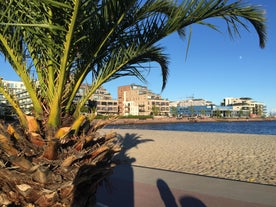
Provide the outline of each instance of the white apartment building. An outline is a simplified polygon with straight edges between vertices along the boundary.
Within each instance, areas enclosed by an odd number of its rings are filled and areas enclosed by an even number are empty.
[[[245,116],[258,117],[262,116],[266,114],[266,107],[263,103],[255,101],[251,98],[247,97],[236,98],[230,97],[226,97],[228,98],[224,98],[222,104],[221,102],[221,106],[231,106],[232,108],[233,114],[231,115],[236,116],[243,114],[241,115]]]
[[[24,91],[18,92],[17,91],[16,96],[18,101],[21,108],[25,114],[32,114],[33,105],[28,92],[26,90],[22,90]]]
[[[1,81],[0,84],[3,84],[4,88],[5,87],[9,94],[14,95],[19,92],[21,92],[25,90],[25,86],[24,86],[23,82],[19,81],[14,81],[4,80],[0,78]],[[7,100],[4,98],[3,94],[0,94],[0,103],[8,104]]]
[[[0,84],[2,84],[9,94],[13,96],[16,96],[17,93],[21,93],[25,91],[26,90],[24,85],[23,82],[19,81],[2,80],[4,79],[0,78],[0,79]],[[11,113],[11,107],[7,100],[6,99],[3,94],[0,93],[0,116],[3,116],[7,113]]]
[[[21,109],[27,114],[31,114],[32,112],[33,105],[29,95],[22,81],[1,80],[1,83],[7,88],[8,92],[16,97]],[[96,101],[97,113],[100,114],[117,114],[118,112],[118,104],[117,100],[113,100],[110,93],[105,89],[101,86],[90,98],[90,100],[95,101]],[[7,108],[12,108],[11,107],[8,102],[3,95],[0,92],[0,115],[4,115],[5,110],[1,110]],[[88,85],[82,85],[79,90],[75,98],[75,100],[77,100],[86,93]]]

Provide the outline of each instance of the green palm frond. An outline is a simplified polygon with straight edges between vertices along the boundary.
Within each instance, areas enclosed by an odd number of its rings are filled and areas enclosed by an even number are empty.
[[[101,181],[107,177],[112,169],[112,159],[119,149],[114,141],[116,134],[112,133],[102,136],[95,132],[111,120],[95,123],[91,123],[95,116],[88,117],[79,114],[81,110],[91,96],[103,84],[118,78],[128,76],[136,77],[141,81],[146,82],[146,73],[151,70],[150,63],[153,62],[158,65],[162,75],[162,90],[166,87],[169,71],[169,58],[159,41],[173,33],[178,33],[181,38],[188,39],[188,51],[192,32],[192,25],[200,24],[219,31],[217,25],[212,22],[211,18],[219,18],[224,22],[230,36],[240,35],[242,28],[249,31],[251,24],[258,34],[260,47],[265,47],[266,35],[265,19],[263,11],[260,7],[243,3],[239,0],[234,1],[220,0],[184,0],[180,2],[176,0],[0,0],[0,50],[24,84],[33,104],[34,116],[28,116],[24,114],[16,99],[8,93],[7,89],[0,82],[0,91],[6,98],[17,114],[20,122],[18,132],[14,127],[10,126],[8,133],[4,132],[6,128],[1,124],[0,150],[3,155],[0,161],[4,167],[0,176],[4,198],[11,199],[11,204],[26,205],[33,202],[38,206],[69,205],[70,202],[74,206],[91,205],[93,194]],[[87,75],[92,76],[90,85],[81,100],[75,100],[78,91],[82,84],[87,81]],[[27,182],[30,176],[34,179],[27,183],[33,190],[22,191],[18,186]],[[82,196],[84,187],[88,189],[86,193]],[[31,195],[37,190],[35,198]]]
[[[239,1],[232,3],[228,4],[228,1],[220,0],[211,0],[209,1],[191,1],[188,3],[186,3],[190,1],[183,1],[181,6],[182,12],[187,12],[187,10],[191,10],[180,20],[183,28],[194,23],[199,23],[203,24],[212,28],[218,30],[216,26],[212,24],[208,23],[203,23],[203,20],[207,20],[211,18],[222,18],[226,23],[230,36],[232,36],[235,34],[239,35],[240,26],[248,31],[248,25],[244,20],[249,21],[256,31],[259,37],[259,43],[262,48],[265,46],[266,36],[266,28],[265,23],[266,21],[263,10],[260,6],[244,4],[243,1]],[[197,4],[192,2],[198,2]]]
[[[219,18],[225,21],[230,36],[240,35],[241,29],[249,30],[248,21],[255,29],[259,37],[260,46],[264,47],[266,39],[265,17],[262,9],[257,6],[246,4],[241,1],[230,3],[225,0],[184,0],[180,3],[169,0],[149,0],[145,1],[133,0],[105,0],[101,1],[89,0],[47,0],[43,1],[37,0],[30,2],[26,0],[1,2],[0,29],[0,50],[15,69],[32,94],[32,100],[37,107],[35,110],[37,114],[41,114],[42,99],[43,105],[49,112],[49,125],[55,126],[59,125],[60,117],[69,112],[75,96],[79,88],[89,73],[92,75],[92,87],[88,95],[92,94],[95,89],[106,82],[124,76],[134,76],[145,82],[144,70],[152,70],[144,63],[151,62],[157,62],[162,72],[162,90],[166,86],[168,75],[168,63],[167,56],[157,43],[165,37],[177,31],[182,39],[188,39],[187,51],[190,43],[192,24],[201,24],[219,31],[218,27],[211,22],[211,18]],[[35,77],[39,83],[39,89],[35,89],[30,77],[30,69],[35,71]],[[85,98],[78,105],[80,109],[87,98]],[[189,26],[190,32],[185,31]]]

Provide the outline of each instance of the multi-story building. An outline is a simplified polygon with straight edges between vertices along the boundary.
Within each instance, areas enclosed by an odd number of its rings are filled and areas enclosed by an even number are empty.
[[[117,115],[118,113],[118,101],[113,99],[111,95],[105,88],[101,86],[101,87],[96,90],[94,94],[90,97],[86,105],[88,107],[95,107],[95,109],[97,112],[97,114],[108,115]],[[86,94],[89,88],[89,85],[81,85],[79,89],[75,98],[76,101]]]
[[[27,114],[32,114],[33,104],[28,92],[26,90],[22,90],[24,91],[18,92],[17,91],[16,96],[19,103],[20,107],[26,115]]]
[[[1,80],[0,85],[1,83],[10,95],[14,95],[19,92],[21,92],[25,90],[25,86],[24,86],[23,82],[19,81],[14,81],[4,80],[0,78]],[[4,94],[0,94],[0,103],[9,104],[3,95]]]
[[[147,89],[147,87],[139,85],[133,84],[129,85],[123,86],[118,87],[118,98],[119,114],[122,115],[168,115],[170,112],[169,101],[164,99],[159,95],[154,93]]]
[[[25,89],[25,87],[22,81],[16,81],[4,80],[1,78],[0,77],[1,81],[1,84],[3,84],[4,88],[5,86],[9,94],[16,94],[18,92],[24,91]]]
[[[183,100],[178,102],[177,107],[178,114],[182,116],[211,116],[214,105],[212,102],[204,100],[205,99],[196,99],[192,98],[192,99]]]
[[[0,80],[0,84],[2,84],[9,94],[13,96],[16,96],[17,93],[21,93],[26,90],[24,85],[23,82],[19,81],[17,81],[3,80],[1,77]],[[4,116],[6,112],[11,113],[11,106],[7,100],[4,96],[4,95],[0,93],[0,104],[1,109],[0,111],[0,115]]]
[[[105,88],[101,87],[98,89],[97,89],[90,99],[94,101],[96,101],[97,107],[97,113],[99,114],[112,115],[110,114],[117,115],[118,113],[118,101],[113,99],[111,95]]]
[[[22,81],[17,81],[1,80],[1,84],[3,84],[7,89],[9,93],[15,96],[20,106],[24,113],[29,114],[33,113],[32,112],[33,105],[29,95]],[[90,101],[95,102],[96,109],[98,114],[118,114],[118,104],[117,100],[113,100],[110,93],[105,89],[102,87],[98,88],[95,93],[90,97]],[[4,94],[0,94],[0,107],[4,110],[0,110],[1,111],[0,113],[4,112],[6,108],[11,108],[11,107],[3,95]],[[79,90],[75,98],[75,100],[77,100],[81,98],[86,92],[87,91],[89,86],[85,85],[82,85],[79,89]],[[0,115],[4,115],[5,114],[0,114]]]
[[[266,106],[262,103],[254,101],[252,98],[246,97],[237,98],[227,97],[229,98],[224,98],[222,104],[221,102],[221,106],[224,106],[231,107],[231,116],[234,117],[239,116],[256,117],[260,117],[265,115],[266,113]]]

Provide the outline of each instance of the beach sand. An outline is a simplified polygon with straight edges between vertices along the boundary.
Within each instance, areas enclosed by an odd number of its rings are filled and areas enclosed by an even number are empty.
[[[175,171],[230,179],[258,183],[276,185],[276,135],[263,135],[241,134],[219,133],[186,132],[170,131],[146,130],[123,129],[114,129],[118,134],[118,136],[122,143],[122,150],[118,157],[122,162],[127,162],[135,165]],[[103,132],[111,131],[109,129],[104,129]]]

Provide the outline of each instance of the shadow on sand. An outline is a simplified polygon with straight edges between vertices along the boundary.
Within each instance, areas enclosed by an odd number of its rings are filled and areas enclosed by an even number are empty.
[[[102,186],[98,189],[97,196],[97,200],[98,206],[107,207],[132,207],[137,206],[137,199],[142,199],[146,200],[152,198],[152,195],[147,198],[147,191],[143,192],[143,197],[135,198],[134,173],[132,165],[136,160],[134,157],[129,157],[128,150],[144,143],[154,141],[151,139],[145,139],[136,134],[131,134],[127,133],[124,137],[119,134],[119,142],[121,143],[122,149],[118,155],[116,155],[115,160],[119,162],[119,165],[115,167],[113,175],[110,177],[110,181],[108,186]],[[190,196],[183,196],[179,199],[178,204],[170,188],[166,182],[163,179],[159,178],[156,181],[156,186],[152,184],[153,191],[155,192],[158,198],[153,199],[159,201],[153,206],[158,206],[173,207],[207,207],[201,201],[194,197]],[[151,205],[152,203],[155,201],[151,201]],[[158,194],[159,191],[160,197]],[[147,207],[146,205],[143,206]]]
[[[115,167],[114,173],[111,177],[110,181],[109,186],[101,186],[98,190],[97,195],[97,199],[98,203],[101,203],[107,206],[111,206],[115,207],[119,206],[126,207],[134,207],[134,176],[133,169],[131,165],[133,163],[137,160],[133,157],[129,157],[128,152],[131,148],[138,147],[138,145],[146,142],[153,141],[152,139],[143,139],[136,134],[131,134],[127,133],[124,137],[118,134],[118,140],[122,148],[120,152],[116,155],[114,159],[119,165]],[[123,170],[119,167],[123,165]]]

